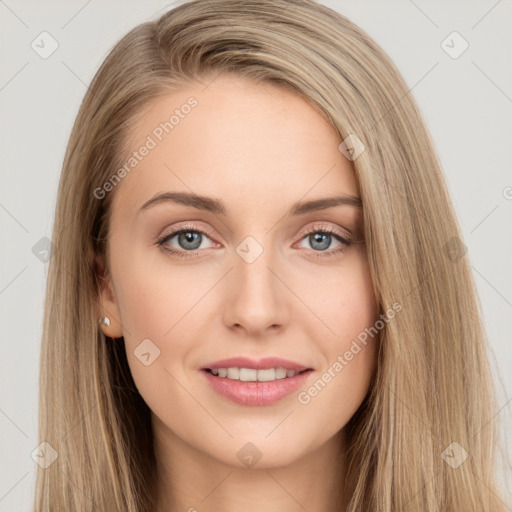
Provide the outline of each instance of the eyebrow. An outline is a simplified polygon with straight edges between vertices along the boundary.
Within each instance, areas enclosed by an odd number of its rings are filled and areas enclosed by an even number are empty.
[[[227,216],[227,208],[221,200],[214,198],[186,192],[167,192],[157,194],[143,204],[136,214],[162,203],[174,203],[192,207],[201,210],[224,216]],[[294,216],[306,214],[311,212],[318,211],[341,205],[350,206],[357,208],[362,208],[362,203],[360,198],[350,195],[342,194],[337,196],[316,199],[305,202],[299,201],[293,204],[289,210],[285,213],[285,216]]]

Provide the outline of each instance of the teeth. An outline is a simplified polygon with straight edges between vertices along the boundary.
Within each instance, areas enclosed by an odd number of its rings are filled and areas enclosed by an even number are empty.
[[[277,368],[275,371],[275,375],[276,379],[280,379],[294,376],[296,372],[292,370],[287,370],[283,368]],[[290,372],[290,375],[288,375],[288,372]]]
[[[274,368],[255,370],[257,369],[230,367],[232,368],[217,368],[211,370],[212,374],[221,377],[226,377],[233,380],[238,380],[246,382],[265,382],[292,377],[299,372],[292,370],[288,370],[284,368]]]
[[[238,373],[238,376],[239,380],[247,382],[250,381],[255,381],[259,380],[258,374],[258,370],[254,369],[241,368],[240,370],[236,369]],[[230,375],[229,370],[231,369],[228,369],[228,378],[232,378]],[[266,370],[269,371],[273,371],[271,370]],[[263,379],[266,380],[270,380],[268,379]],[[275,374],[274,372],[274,376],[275,378]]]
[[[238,368],[234,367],[230,368],[227,368],[227,378],[235,380],[239,380],[240,376],[239,378],[240,371]]]

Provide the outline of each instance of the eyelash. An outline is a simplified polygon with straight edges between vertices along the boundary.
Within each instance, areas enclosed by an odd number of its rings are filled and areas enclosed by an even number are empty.
[[[199,229],[195,226],[189,225],[187,226],[183,226],[159,238],[156,243],[163,250],[179,257],[188,258],[196,256],[202,250],[191,251],[177,250],[164,244],[171,239],[175,236],[184,232],[192,232],[199,233],[213,239],[211,232],[205,229]],[[319,228],[314,226],[306,231],[300,240],[302,240],[312,233],[319,233],[332,235],[343,245],[336,249],[329,251],[312,251],[315,253],[315,257],[324,258],[333,257],[345,251],[354,242],[342,236],[339,233],[336,229],[329,227],[325,227]]]

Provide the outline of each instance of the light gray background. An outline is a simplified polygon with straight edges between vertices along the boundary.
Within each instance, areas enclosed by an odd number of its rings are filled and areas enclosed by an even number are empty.
[[[133,26],[158,16],[174,4],[161,1],[70,1],[48,2],[0,0],[1,50],[0,101],[2,107],[0,217],[2,244],[0,271],[1,340],[0,377],[0,511],[28,511],[32,505],[35,467],[30,455],[37,445],[38,374],[44,292],[48,264],[40,261],[31,250],[43,237],[51,237],[57,186],[65,148],[78,107],[92,77],[113,44]],[[511,239],[512,182],[510,145],[512,141],[512,55],[512,1],[445,1],[407,0],[379,1],[334,0],[322,2],[342,13],[366,30],[393,59],[404,76],[423,113],[441,159],[473,268],[491,344],[491,358],[498,389],[503,455],[499,463],[501,477],[511,511],[512,482],[510,468],[512,437],[512,348],[511,335],[512,302]],[[49,32],[60,46],[51,56],[43,60],[30,46],[43,30]],[[469,43],[469,48],[455,60],[445,52],[440,43],[455,30]]]

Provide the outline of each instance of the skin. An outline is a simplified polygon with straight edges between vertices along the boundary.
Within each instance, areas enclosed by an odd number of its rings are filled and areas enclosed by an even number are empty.
[[[363,242],[345,246],[333,236],[325,245],[304,233],[308,227],[336,229],[337,234],[357,240],[363,236],[362,210],[346,204],[294,217],[283,216],[292,203],[343,194],[359,197],[352,164],[338,149],[341,139],[320,113],[293,92],[223,74],[208,86],[196,82],[153,102],[131,128],[130,147],[137,150],[157,126],[193,95],[199,103],[116,187],[113,198],[109,252],[111,272],[101,293],[99,316],[107,315],[113,323],[102,330],[114,339],[123,335],[130,367],[136,386],[151,410],[159,479],[157,512],[180,510],[217,511],[260,510],[285,512],[305,510],[334,511],[346,473],[342,452],[347,448],[344,427],[357,410],[368,391],[376,363],[377,339],[367,344],[306,406],[298,402],[297,393],[308,389],[349,347],[358,334],[379,318]],[[304,387],[270,406],[246,406],[237,404],[211,390],[201,369],[208,362],[242,355],[256,359],[275,355],[313,368]],[[203,236],[198,255],[183,258],[169,254],[156,244],[156,239],[186,221],[213,234]],[[221,199],[227,207],[227,217],[168,202],[137,213],[141,205],[158,193],[169,191],[192,192]],[[264,250],[250,265],[235,250],[248,235],[252,236]],[[157,346],[161,354],[147,367],[133,353],[145,338]],[[250,468],[236,455],[249,441],[262,458]],[[176,236],[166,244],[186,253],[186,241]],[[329,257],[321,255],[344,247],[343,251]]]

